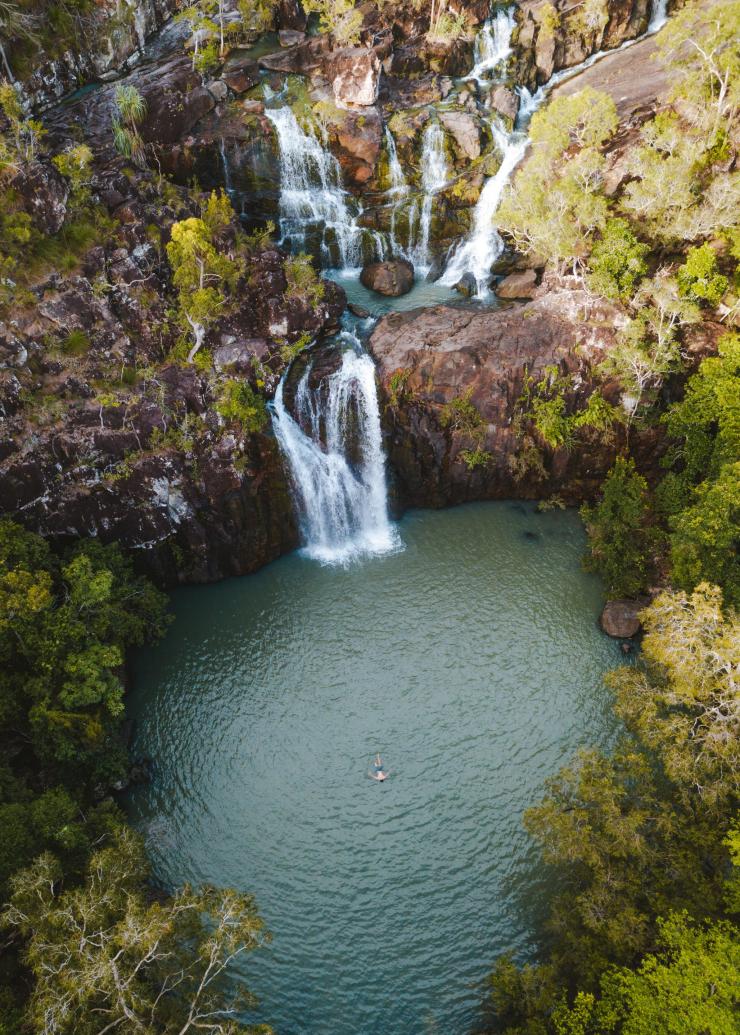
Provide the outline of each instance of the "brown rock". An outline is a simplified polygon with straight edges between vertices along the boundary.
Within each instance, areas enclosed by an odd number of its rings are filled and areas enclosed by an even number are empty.
[[[519,97],[513,90],[502,84],[495,87],[491,94],[490,103],[493,110],[512,122],[515,120],[519,109]]]
[[[361,106],[365,107],[374,105],[377,99],[380,70],[380,62],[377,55],[373,50],[357,47],[347,47],[332,54],[330,73],[335,102],[339,108],[347,108],[353,106]]]
[[[391,260],[393,261],[372,263],[363,269],[360,276],[361,283],[367,288],[385,296],[398,297],[409,292],[414,285],[414,269],[412,264],[405,260]]]
[[[29,166],[23,167],[12,181],[13,188],[17,191],[25,210],[30,217],[35,227],[42,233],[48,235],[58,233],[65,221],[69,191],[66,181],[51,164],[34,162]]]
[[[440,122],[453,136],[459,148],[468,159],[473,160],[479,158],[481,152],[479,127],[475,118],[468,112],[450,111],[440,113]]]
[[[533,297],[536,289],[536,273],[532,268],[522,272],[515,272],[505,277],[496,287],[496,293],[500,298],[511,299],[525,299]]]
[[[605,633],[613,638],[626,639],[633,637],[641,630],[641,624],[639,618],[639,614],[646,605],[646,599],[618,599],[607,601],[600,617],[600,626]]]
[[[281,47],[285,48],[294,46],[304,41],[307,34],[303,31],[292,29],[285,29],[278,32],[278,40]]]

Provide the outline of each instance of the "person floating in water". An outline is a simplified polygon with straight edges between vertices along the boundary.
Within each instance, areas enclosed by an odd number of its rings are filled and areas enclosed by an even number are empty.
[[[385,781],[390,774],[384,770],[380,754],[377,752],[372,768],[369,773],[371,778],[379,782]]]

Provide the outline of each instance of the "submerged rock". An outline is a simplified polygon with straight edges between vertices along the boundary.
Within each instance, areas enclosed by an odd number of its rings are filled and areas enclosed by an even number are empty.
[[[385,262],[378,262],[370,264],[362,270],[360,278],[362,284],[369,289],[385,296],[398,297],[409,292],[414,285],[414,266],[404,258]]]
[[[628,639],[636,635],[642,629],[639,615],[648,602],[644,599],[623,599],[609,600],[605,605],[600,618],[600,625],[603,631],[611,637],[619,639]]]
[[[475,295],[477,291],[477,282],[475,276],[470,272],[466,272],[461,279],[455,286],[455,290],[466,297],[471,297]]]

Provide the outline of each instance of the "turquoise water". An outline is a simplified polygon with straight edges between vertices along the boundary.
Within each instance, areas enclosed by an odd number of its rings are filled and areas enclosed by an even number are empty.
[[[164,643],[135,657],[129,712],[137,721],[135,750],[155,758],[154,782],[133,792],[129,805],[134,822],[144,831],[158,877],[165,883],[212,881],[253,891],[274,938],[269,948],[247,960],[238,974],[261,998],[258,1015],[283,1035],[466,1035],[475,1020],[490,962],[502,951],[527,954],[548,887],[521,823],[522,811],[541,796],[544,781],[582,745],[607,743],[613,733],[601,674],[619,660],[618,646],[598,632],[601,585],[578,567],[585,539],[576,513],[536,514],[528,504],[490,503],[408,515],[400,524],[402,551],[346,568],[320,566],[297,552],[251,576],[174,594],[176,620]],[[380,786],[367,777],[371,756],[379,749],[392,776]]]

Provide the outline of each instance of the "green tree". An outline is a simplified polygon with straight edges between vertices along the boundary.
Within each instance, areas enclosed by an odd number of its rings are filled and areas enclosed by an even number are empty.
[[[631,458],[618,457],[605,479],[600,502],[594,506],[583,506],[581,512],[589,534],[589,548],[583,564],[587,570],[598,572],[605,581],[608,597],[635,597],[645,590],[652,569],[651,554],[656,545],[657,535],[653,525],[647,483],[637,471]]]
[[[127,1031],[150,1035],[269,1033],[267,1026],[249,1027],[237,1022],[239,1013],[255,1004],[254,998],[242,984],[229,980],[231,967],[240,957],[264,944],[268,938],[251,896],[207,886],[196,889],[185,886],[169,898],[152,902],[147,889],[148,867],[140,837],[121,827],[108,845],[92,854],[83,886],[65,890],[59,861],[48,852],[14,877],[12,898],[1,919],[4,927],[19,934],[25,942],[24,959],[35,980],[26,1018],[31,1029],[54,1035],[99,1035],[104,1031]]]
[[[173,273],[173,282],[178,291],[180,310],[185,322],[192,332],[193,344],[188,354],[187,362],[192,363],[205,338],[208,329],[223,313],[227,304],[227,291],[234,289],[242,271],[242,263],[219,250],[214,239],[214,232],[203,218],[191,217],[173,225],[171,232],[171,239],[167,246],[167,254]]]
[[[589,274],[588,281],[593,290],[606,298],[616,300],[627,300],[631,298],[638,282],[645,274],[647,270],[645,258],[649,251],[649,247],[638,240],[627,221],[620,218],[610,218],[606,223],[602,235],[594,246],[589,259]]]
[[[355,45],[359,42],[363,19],[361,11],[355,6],[355,0],[304,0],[303,7],[307,14],[316,13],[319,17],[319,24],[322,32],[330,33],[339,45]]]
[[[727,278],[718,271],[716,254],[709,244],[689,249],[685,262],[677,271],[678,282],[681,293],[692,301],[698,303],[705,303],[711,306],[718,305],[728,286]]]

